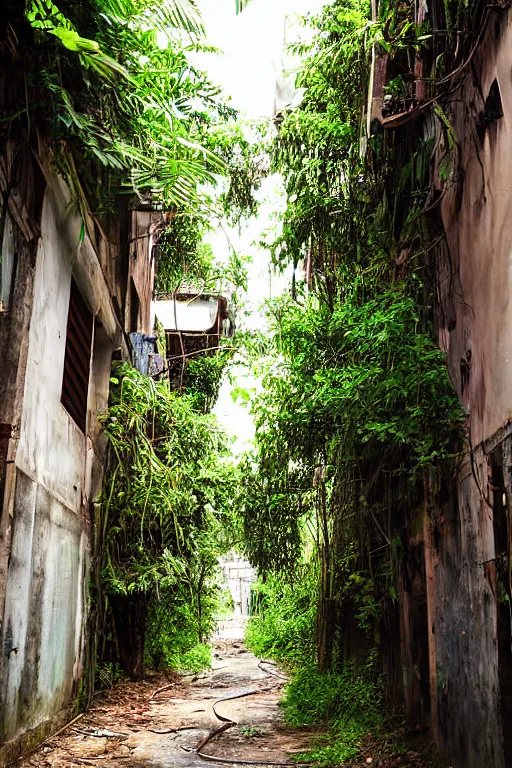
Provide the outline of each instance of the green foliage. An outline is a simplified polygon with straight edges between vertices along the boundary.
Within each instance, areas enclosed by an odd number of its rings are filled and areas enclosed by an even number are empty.
[[[215,187],[220,176],[231,176],[227,163],[232,162],[232,181],[229,181],[231,214],[253,212],[253,192],[260,181],[252,141],[245,140],[239,130],[220,127],[236,117],[235,111],[223,102],[219,89],[190,64],[190,51],[207,50],[200,40],[204,32],[195,0],[107,0],[67,1],[59,7],[50,0],[29,0],[24,14],[13,0],[8,0],[6,11],[10,41],[2,47],[2,66],[12,73],[12,87],[5,102],[2,137],[15,130],[28,136],[36,131],[45,141],[49,156],[66,179],[85,221],[90,210],[96,215],[105,210],[118,210],[121,193],[129,193],[123,205],[139,200],[163,207],[200,211],[206,220],[208,211],[225,209],[225,203],[214,199],[209,191]]]
[[[257,736],[264,736],[264,731],[257,727],[249,725],[240,725],[239,730],[242,735],[248,738],[251,738]]]
[[[283,113],[272,149],[272,168],[283,175],[287,202],[277,237],[267,244],[278,267],[305,265],[302,283],[295,272],[290,295],[269,304],[271,339],[266,345],[266,359],[258,365],[264,387],[251,403],[256,427],[255,448],[242,465],[245,481],[240,506],[246,552],[262,573],[289,574],[304,557],[317,562],[316,632],[319,668],[323,671],[343,668],[344,657],[379,643],[381,623],[394,615],[403,534],[424,502],[424,479],[433,476],[440,485],[449,477],[463,441],[464,415],[433,334],[435,291],[431,253],[440,233],[422,217],[428,203],[432,141],[414,133],[401,140],[381,130],[367,139],[364,121],[371,46],[380,33],[392,47],[408,49],[413,31],[408,20],[409,6],[401,6],[386,28],[369,20],[369,4],[360,0],[336,0],[315,22],[318,33],[310,44],[296,48],[305,57],[296,83],[306,90],[301,106]],[[450,128],[439,114],[450,151],[454,146]],[[261,638],[272,649],[260,619]],[[268,637],[273,633],[269,610]]]
[[[112,380],[111,399],[108,414],[104,419],[104,429],[117,459],[104,495],[105,524],[108,529],[108,558],[104,573],[104,582],[108,591],[114,593],[150,592],[159,587],[171,587],[184,580],[191,585],[203,579],[215,562],[215,542],[219,540],[221,523],[230,517],[230,500],[235,479],[234,469],[225,459],[225,442],[214,417],[195,412],[190,398],[170,392],[164,383],[155,383],[124,363],[117,366]]]
[[[155,286],[156,295],[172,294],[178,291],[182,283],[186,282],[195,286],[199,290],[203,289],[210,277],[213,266],[213,254],[210,248],[203,245],[203,239],[207,229],[201,215],[193,213],[175,211],[170,214],[170,225],[159,235],[157,253],[157,270]]]
[[[281,299],[272,311],[277,353],[285,360],[276,372],[270,372],[264,379],[265,395],[254,404],[259,432],[267,436],[270,422],[290,447],[290,459],[298,461],[308,454],[318,454],[326,443],[343,439],[345,458],[358,460],[374,451],[379,452],[379,443],[398,447],[407,445],[409,452],[409,468],[416,469],[450,455],[462,414],[456,395],[451,389],[442,354],[426,334],[418,331],[419,317],[415,302],[398,283],[374,297],[366,297],[363,291],[350,288],[332,310],[312,297],[300,305],[289,299]]]
[[[283,705],[286,722],[290,725],[297,727],[320,725],[329,725],[329,733],[319,738],[311,751],[300,757],[314,761],[317,766],[328,766],[343,762],[357,755],[362,737],[370,730],[374,731],[380,727],[382,722],[381,706],[382,700],[382,687],[375,674],[375,657],[371,653],[364,667],[358,668],[348,662],[341,672],[331,673],[327,672],[321,673],[313,666],[304,667],[286,687]]]
[[[376,661],[374,654],[370,654],[364,666],[358,669],[351,663],[347,663],[341,672],[321,673],[313,667],[307,666],[300,670],[286,687],[283,704],[286,720],[289,724],[298,727],[332,723],[341,730],[343,722],[359,717],[363,720],[367,717],[372,720],[378,717],[381,699],[381,687],[375,673]]]
[[[212,664],[212,649],[210,645],[204,643],[200,643],[189,650],[182,654],[176,666],[177,670],[189,671],[193,673],[197,673],[210,668]]]
[[[290,298],[279,299],[270,310],[277,363],[270,365],[263,379],[263,391],[252,404],[257,431],[256,453],[242,464],[246,480],[240,506],[244,527],[246,552],[262,570],[289,568],[300,557],[303,523],[309,518],[317,500],[314,490],[317,467],[325,463],[327,484],[331,490],[350,472],[364,472],[363,465],[378,467],[386,460],[395,465],[395,474],[410,482],[426,468],[451,457],[461,430],[462,410],[450,383],[442,355],[426,334],[418,332],[419,320],[414,300],[404,294],[402,286],[396,285],[374,298],[367,300],[354,288],[332,310],[312,296],[299,305]],[[369,517],[367,492],[362,484],[359,501],[359,515]]]
[[[145,661],[156,668],[197,666],[205,663],[205,651],[195,648],[211,634],[218,605],[217,556],[229,548],[233,527],[232,497],[238,474],[227,458],[225,440],[213,416],[196,411],[193,396],[171,392],[165,382],[157,383],[139,373],[127,363],[119,363],[114,368],[109,409],[102,422],[115,458],[101,500],[100,530],[96,530],[98,556],[103,552],[102,588],[109,602],[126,607],[123,621],[130,621],[141,638],[140,649],[146,644]],[[142,621],[128,617],[135,599]],[[129,674],[140,673],[141,657],[138,664]]]
[[[262,123],[245,123],[231,122],[216,126],[210,132],[210,140],[215,152],[225,163],[230,172],[228,182],[220,196],[221,211],[229,223],[238,224],[242,218],[254,217],[258,211],[258,205],[255,195],[261,184],[262,179],[267,173],[268,160],[265,127]]]
[[[35,0],[29,4],[27,20],[35,32],[29,85],[40,97],[31,99],[31,122],[43,125],[53,141],[58,165],[70,176],[75,166],[89,198],[118,193],[123,183],[142,198],[151,195],[165,204],[186,205],[197,198],[197,183],[214,182],[216,173],[223,172],[224,165],[207,146],[204,123],[218,118],[223,106],[216,103],[218,90],[190,66],[177,27],[185,28],[188,34],[197,37],[201,30],[198,14],[191,0],[155,3],[150,0],[91,0],[87,3],[67,3],[65,15],[48,0]],[[107,186],[106,190],[97,187],[98,171]]]
[[[211,247],[205,241],[205,236],[213,229],[211,221],[212,212],[189,213],[185,211],[173,210],[168,215],[168,222],[158,238],[155,289],[156,296],[167,297],[178,293],[186,287],[189,292],[192,287],[198,294],[207,293],[231,294],[232,301],[236,302],[238,289],[247,290],[247,274],[246,269],[247,257],[239,254],[230,246],[229,255],[226,263],[216,260]],[[221,212],[217,212],[220,221]]]
[[[122,679],[122,672],[118,663],[112,662],[99,662],[96,666],[95,670],[96,682],[98,688],[103,690],[111,688]]]
[[[233,346],[223,351],[222,349],[212,354],[197,356],[186,360],[183,382],[185,389],[190,394],[195,409],[203,413],[209,413],[217,400],[222,380],[227,364],[233,356]]]
[[[209,637],[214,625],[213,616],[218,604],[218,589],[216,584],[212,581],[204,585],[201,597],[201,614],[198,610],[198,596],[185,586],[178,585],[172,589],[165,589],[151,599],[148,609],[145,650],[145,663],[151,668],[157,670],[168,669],[198,671],[209,666],[211,661],[211,647],[197,640]]]
[[[314,661],[316,654],[316,643],[315,630],[318,595],[318,578],[312,566],[304,566],[293,581],[289,582],[280,577],[269,575],[265,582],[259,581],[253,586],[252,603],[257,612],[252,615],[246,630],[246,644],[258,656],[273,658],[293,668],[298,668]]]
[[[197,640],[205,636],[204,632],[213,629],[212,614],[216,604],[214,588],[208,599],[203,593],[203,625],[199,628],[197,605],[192,605],[186,599],[191,597],[189,590],[178,588],[171,590],[165,590],[158,596],[154,596],[149,605],[148,610],[145,650],[145,662],[151,669],[198,672],[211,666],[212,655],[210,646]]]

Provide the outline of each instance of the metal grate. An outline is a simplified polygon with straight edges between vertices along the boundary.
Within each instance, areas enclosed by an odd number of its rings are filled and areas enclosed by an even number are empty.
[[[90,368],[93,322],[93,317],[74,281],[72,279],[68,318],[61,402],[81,430],[85,433],[86,427],[87,402]]]

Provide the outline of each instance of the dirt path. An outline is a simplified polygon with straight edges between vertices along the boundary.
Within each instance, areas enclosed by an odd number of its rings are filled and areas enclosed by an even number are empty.
[[[195,753],[197,745],[225,721],[215,715],[213,704],[218,715],[236,723],[205,746],[204,752],[214,757],[275,763],[286,762],[307,748],[308,734],[291,731],[284,726],[278,703],[283,682],[281,678],[275,676],[236,640],[227,639],[216,642],[213,670],[209,673],[187,678],[176,678],[172,683],[160,678],[148,683],[118,685],[84,716],[61,735],[52,739],[21,765],[25,767],[96,765],[120,768],[191,768],[220,765],[201,758]],[[223,698],[250,692],[242,698],[219,702]],[[166,684],[170,687],[155,695],[155,690]]]

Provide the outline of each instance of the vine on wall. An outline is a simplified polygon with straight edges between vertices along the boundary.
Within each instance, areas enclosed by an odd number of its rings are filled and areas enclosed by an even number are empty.
[[[380,19],[371,19],[369,5],[359,0],[337,1],[315,21],[319,34],[310,46],[300,48],[306,59],[296,84],[306,89],[301,107],[281,115],[272,155],[274,169],[283,174],[288,202],[279,236],[269,246],[277,264],[304,268],[304,282],[296,281],[293,296],[274,301],[269,310],[273,335],[273,352],[266,364],[263,393],[252,402],[257,428],[255,453],[246,460],[248,496],[241,500],[246,550],[262,570],[292,574],[303,553],[319,562],[319,597],[317,609],[317,661],[321,669],[338,669],[351,657],[362,660],[366,649],[382,643],[381,626],[395,622],[399,570],[404,551],[406,528],[422,513],[425,477],[451,476],[463,439],[463,413],[434,337],[433,247],[442,235],[435,218],[425,219],[425,210],[432,207],[430,166],[436,139],[415,122],[399,136],[378,129],[363,143],[371,47],[413,64],[417,53],[430,46],[427,25],[413,26],[395,4],[380,6]],[[438,115],[440,130],[450,133],[449,122]]]

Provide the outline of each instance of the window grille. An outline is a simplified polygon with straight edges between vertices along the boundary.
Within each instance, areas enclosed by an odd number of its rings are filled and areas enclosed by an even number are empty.
[[[72,279],[67,328],[63,379],[61,400],[62,404],[84,434],[86,430],[87,402],[90,370],[90,365],[93,325],[93,317],[74,281]]]

